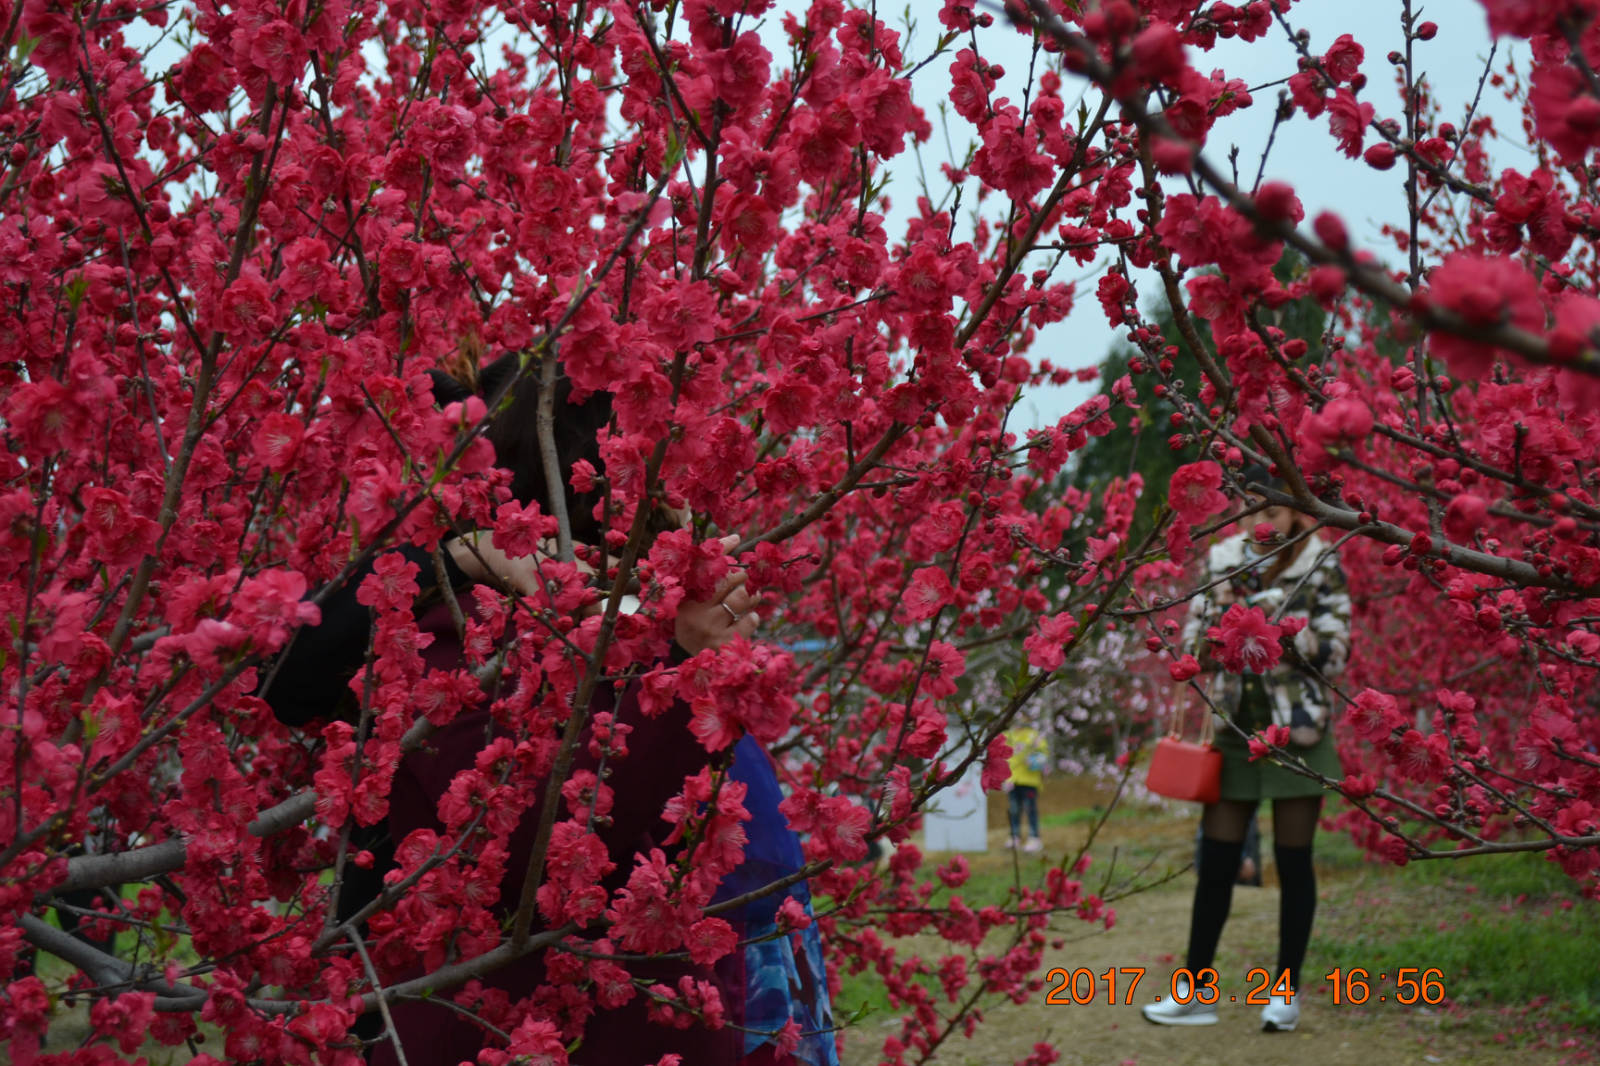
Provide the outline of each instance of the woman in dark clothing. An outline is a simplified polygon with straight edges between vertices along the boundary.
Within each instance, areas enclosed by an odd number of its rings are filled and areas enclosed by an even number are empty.
[[[788,896],[810,908],[804,881],[722,914],[746,942],[711,967],[671,958],[627,965],[633,980],[675,988],[684,975],[708,982],[719,990],[729,1025],[716,1030],[697,1024],[684,1031],[648,1022],[646,995],[589,1017],[571,1061],[584,1066],[653,1062],[665,1053],[682,1054],[684,1063],[836,1065],[832,1024],[815,925],[802,933],[778,934],[776,912]],[[599,830],[616,870],[601,883],[610,893],[627,881],[637,854],[659,846],[668,829],[661,810],[681,789],[684,778],[708,764],[709,754],[689,729],[689,708],[679,701],[658,715],[642,714],[635,686],[600,685],[592,696],[590,720],[602,710],[629,727],[629,758],[607,766],[614,799],[609,826]],[[338,911],[342,920],[378,894],[395,844],[419,828],[439,831],[438,802],[460,770],[469,769],[495,729],[486,700],[463,710],[397,767],[386,828],[388,840],[361,841],[376,856],[370,872],[347,874]],[[324,604],[322,624],[298,634],[263,695],[283,720],[293,725],[334,714],[366,652],[372,620],[355,598],[359,575]],[[798,842],[777,807],[782,797],[771,758],[754,738],[743,737],[725,757],[730,779],[746,785],[747,839],[743,863],[725,879],[713,902],[731,899],[796,871],[804,864]],[[390,1011],[409,1066],[472,1059],[485,1043],[485,1030],[461,1013],[429,1002],[400,1001]],[[679,605],[669,666],[740,635],[750,636],[759,621],[741,573],[734,573],[704,602]],[[500,464],[513,472],[513,495],[549,509],[541,455],[533,429],[539,394],[537,379],[524,381],[489,431]],[[506,557],[486,535],[445,544],[445,577],[456,589],[487,582],[529,592],[537,587],[539,559]],[[460,635],[439,590],[431,557],[419,548],[399,551],[418,566],[418,627],[434,639],[422,653],[429,670],[458,670],[463,660]],[[558,466],[565,474],[579,458],[602,470],[596,432],[610,420],[609,398],[599,394],[582,405],[569,405],[564,386],[555,394]],[[542,782],[509,841],[497,915],[513,915],[540,818]],[[545,983],[546,955],[536,951],[485,977],[482,986],[520,1000]],[[596,497],[578,494],[564,485],[575,540],[597,545],[603,531],[593,514]],[[575,749],[572,773],[599,769],[586,732]],[[511,356],[485,370],[481,387],[487,396],[516,364]],[[470,395],[459,383],[436,374],[435,397],[445,403]],[[775,1034],[787,1024],[801,1032],[797,1048],[780,1052]],[[389,1040],[372,1048],[371,1061],[383,1065],[399,1061]],[[364,1037],[383,1033],[374,1014],[363,1017]]]

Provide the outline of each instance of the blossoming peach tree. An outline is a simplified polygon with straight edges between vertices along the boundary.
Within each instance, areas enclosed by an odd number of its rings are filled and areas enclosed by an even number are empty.
[[[1492,175],[1488,124],[1447,125],[1410,71],[1431,27],[1408,18],[1393,118],[1363,97],[1369,60],[1350,37],[1317,49],[1294,31],[1289,3],[946,3],[916,37],[836,0],[780,10],[763,0],[133,3],[0,2],[6,59],[0,124],[1,450],[0,1017],[12,1061],[111,1062],[153,1041],[241,1062],[357,1062],[356,1015],[422,995],[449,1000],[497,1034],[483,1061],[565,1062],[595,1004],[648,996],[659,1023],[723,1023],[714,987],[651,985],[611,958],[680,952],[705,965],[737,947],[710,894],[742,855],[742,809],[720,759],[685,771],[670,847],[615,870],[590,830],[618,798],[606,778],[563,775],[582,743],[625,765],[628,739],[592,701],[600,683],[635,689],[646,710],[683,700],[708,755],[750,732],[777,752],[834,967],[878,972],[905,1018],[880,1049],[885,1062],[924,1062],[997,1000],[1032,993],[1057,915],[1110,923],[1109,901],[1072,855],[993,906],[965,902],[963,859],[929,872],[908,837],[926,806],[975,762],[990,789],[1007,775],[1003,730],[1098,630],[1129,629],[1194,677],[1172,635],[1195,549],[1244,515],[1247,461],[1274,463],[1288,488],[1254,488],[1309,515],[1340,544],[1369,633],[1340,689],[1354,825],[1391,856],[1539,847],[1594,886],[1600,777],[1591,671],[1600,660],[1594,268],[1588,152],[1600,136],[1600,39],[1591,4],[1486,3],[1493,30],[1535,42],[1523,86],[1539,165]],[[1398,269],[1355,248],[1337,217],[1305,220],[1289,183],[1234,184],[1215,165],[1206,135],[1219,116],[1254,104],[1244,83],[1194,68],[1217,38],[1280,34],[1303,47],[1278,119],[1326,117],[1347,154],[1408,175]],[[436,404],[427,370],[469,368],[476,353],[516,353],[520,373],[615,397],[602,470],[574,471],[605,494],[603,545],[572,545],[570,515],[515,504],[483,431],[506,394]],[[353,829],[385,821],[397,762],[465,709],[488,702],[500,732],[439,803],[440,833],[413,833],[360,921],[334,916]],[[376,619],[354,719],[285,730],[257,694],[276,656],[346,580],[376,559],[359,595]],[[1099,263],[1098,302],[1145,352],[1133,374],[1043,431],[1016,433],[1011,410],[1030,387],[1065,374],[1026,353],[1078,295],[1058,274],[1067,259]],[[512,553],[559,546],[532,593],[477,587],[454,607],[467,655],[458,669],[425,671],[413,602],[419,571],[390,550],[476,529]],[[1179,403],[1172,442],[1193,457],[1170,486],[1119,482],[1098,506],[1048,489],[1070,456],[1147,388]],[[675,606],[709,592],[736,564],[790,634],[827,642],[811,659],[743,640],[668,666]],[[975,149],[904,193],[910,220],[890,227],[885,165],[932,136],[912,87],[928,82],[975,131]],[[1224,619],[1219,645],[1274,659],[1295,620],[1239,611]],[[999,97],[984,42],[1016,31],[1033,56],[1021,99]],[[1314,347],[1274,330],[1272,308],[1311,295],[1342,323]],[[514,899],[499,899],[508,835],[540,794],[538,845]],[[1000,695],[980,707],[959,698],[969,650],[1009,647]],[[545,986],[518,998],[484,994],[481,978],[540,952]],[[1183,344],[1169,346],[1139,316],[1136,283],[1149,279],[1172,305]],[[1156,534],[1129,543],[1138,492],[1172,493]],[[883,933],[942,935],[944,958],[906,957]],[[694,530],[646,536],[659,504],[691,508]],[[884,872],[858,864],[878,834],[902,845]],[[1287,284],[1270,272],[1288,244],[1314,266]],[[1269,730],[1262,755],[1290,758]]]

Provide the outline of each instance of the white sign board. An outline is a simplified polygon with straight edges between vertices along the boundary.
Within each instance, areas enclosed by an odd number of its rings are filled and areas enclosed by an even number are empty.
[[[982,852],[987,850],[988,797],[981,787],[982,762],[978,761],[972,764],[957,782],[937,795],[926,811],[924,821],[924,850]],[[950,761],[957,762],[966,756],[958,751]]]

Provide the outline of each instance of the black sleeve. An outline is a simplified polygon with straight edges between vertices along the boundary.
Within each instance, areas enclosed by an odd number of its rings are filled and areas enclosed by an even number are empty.
[[[372,624],[370,609],[357,601],[357,591],[365,577],[372,572],[374,560],[370,560],[322,603],[320,624],[298,629],[275,665],[262,675],[266,680],[258,693],[269,705],[280,722],[298,728],[314,720],[333,717],[348,692],[348,684],[365,660]],[[419,598],[439,587],[431,553],[420,547],[408,546],[396,549],[396,553],[418,565]],[[471,583],[446,551],[444,557],[446,572],[453,588],[461,588]]]

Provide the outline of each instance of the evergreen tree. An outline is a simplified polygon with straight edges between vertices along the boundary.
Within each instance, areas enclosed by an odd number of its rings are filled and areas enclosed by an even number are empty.
[[[1130,532],[1130,543],[1138,544],[1149,531],[1172,475],[1180,465],[1195,460],[1192,450],[1174,452],[1167,443],[1172,430],[1171,416],[1178,410],[1169,397],[1158,397],[1141,387],[1141,407],[1135,410],[1120,406],[1111,413],[1116,428],[1108,435],[1090,439],[1061,474],[1067,483],[1099,498],[1112,478],[1141,474],[1145,486]],[[1287,337],[1305,340],[1313,352],[1321,350],[1329,315],[1314,299],[1304,298],[1261,313],[1269,318],[1263,324],[1281,329]],[[1177,331],[1171,307],[1164,298],[1146,316],[1146,321],[1160,330],[1166,344],[1178,347],[1177,376],[1183,383],[1183,392],[1192,398],[1198,390],[1202,374]],[[1107,393],[1119,378],[1131,372],[1130,364],[1139,351],[1125,342],[1118,342],[1100,363],[1100,388]],[[1273,271],[1282,283],[1289,283],[1305,271],[1305,262],[1293,249],[1288,249]],[[1204,344],[1211,345],[1210,332],[1203,321],[1195,320]]]

